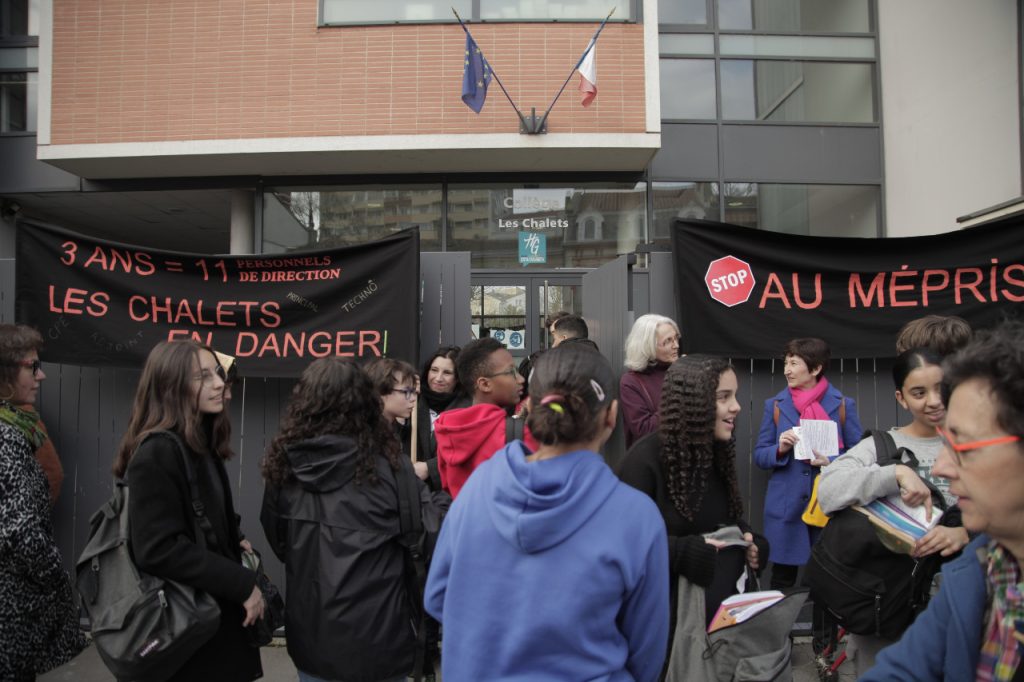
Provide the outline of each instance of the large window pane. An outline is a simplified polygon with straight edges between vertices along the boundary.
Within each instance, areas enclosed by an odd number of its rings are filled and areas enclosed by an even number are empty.
[[[441,251],[441,188],[390,189],[351,189],[300,191],[280,189],[264,194],[263,247],[265,253],[278,253],[296,250],[337,247],[368,242],[407,228],[419,228],[422,251]]]
[[[0,73],[0,133],[35,132],[37,119],[37,73],[33,72],[24,73]]]
[[[878,237],[879,191],[878,186],[846,185],[817,185],[750,183],[726,183],[725,188],[725,221],[731,223],[776,232],[817,236]]]
[[[381,2],[368,2],[364,0],[324,0],[322,22],[327,24],[364,23],[390,23],[404,21],[456,21],[451,9],[456,9],[464,20],[472,20],[472,0],[418,0],[414,2],[396,2],[392,0],[385,0]]]
[[[758,60],[722,60],[721,73],[722,81],[723,119],[800,122],[870,123],[876,121],[874,101],[874,70],[872,64]]]
[[[604,19],[615,4],[600,0],[480,0],[480,20],[575,20],[586,20],[599,21]],[[617,4],[613,19],[631,19],[631,2],[627,0]]]
[[[662,119],[712,119],[716,118],[714,61],[707,59],[661,59],[660,64],[660,85],[662,112]]]
[[[13,38],[33,36],[39,36],[39,26],[40,0],[0,0],[0,38]]]
[[[689,25],[706,25],[708,21],[707,0],[658,0],[658,18],[659,24],[666,25],[682,24]]]
[[[865,33],[871,30],[868,0],[717,0],[719,27],[724,30],[753,30],[777,32]]]
[[[722,35],[720,39],[720,51],[721,55],[764,56],[768,57],[775,56],[802,58],[822,58],[875,59],[875,42],[873,38],[861,37],[770,36],[760,35]]]
[[[645,186],[629,184],[624,186],[592,186],[580,187],[487,185],[483,186],[450,186],[448,194],[449,251],[472,251],[472,268],[517,268],[596,267],[623,253],[631,252],[643,238],[646,218]]]
[[[666,248],[671,248],[671,226],[677,218],[719,220],[719,192],[717,183],[671,182],[655,182],[652,186],[654,216],[650,242]]]
[[[659,35],[659,50],[662,55],[714,55],[714,38],[713,34],[689,33],[664,33]]]

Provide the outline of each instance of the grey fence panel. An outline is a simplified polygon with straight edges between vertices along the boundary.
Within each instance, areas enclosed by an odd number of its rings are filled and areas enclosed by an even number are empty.
[[[471,338],[470,296],[471,256],[470,252],[421,252],[420,268],[421,282],[420,356],[417,363],[421,364],[441,345],[465,345]]]
[[[0,262],[0,323],[10,324],[15,322],[15,259],[2,259]]]

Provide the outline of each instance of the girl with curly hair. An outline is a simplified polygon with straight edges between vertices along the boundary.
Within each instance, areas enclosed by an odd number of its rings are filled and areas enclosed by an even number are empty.
[[[416,639],[412,624],[415,607],[405,576],[405,550],[400,543],[399,476],[414,477],[409,460],[401,456],[399,443],[383,410],[382,400],[366,373],[352,361],[325,357],[312,363],[302,374],[282,421],[280,433],[273,439],[261,466],[266,483],[261,521],[271,548],[286,567],[288,652],[299,671],[299,680],[402,680],[413,669]],[[424,528],[439,527],[441,510],[419,482]]]
[[[708,624],[722,600],[736,592],[737,579],[744,573],[744,563],[757,570],[767,561],[768,545],[764,538],[754,533],[743,518],[743,505],[738,486],[733,431],[741,408],[737,398],[738,380],[735,372],[726,359],[705,355],[688,355],[677,360],[667,371],[662,389],[659,429],[637,441],[624,460],[619,473],[620,479],[652,497],[661,512],[668,530],[672,626],[674,632],[679,575],[706,590],[705,619]],[[738,525],[749,545],[745,550],[706,536],[724,527]]]

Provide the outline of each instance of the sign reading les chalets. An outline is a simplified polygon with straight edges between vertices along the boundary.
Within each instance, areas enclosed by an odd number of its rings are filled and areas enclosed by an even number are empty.
[[[930,314],[961,316],[977,328],[991,326],[1006,315],[1021,315],[1024,287],[1024,221],[1008,222],[926,237],[875,239],[814,237],[776,233],[705,221],[679,220],[672,233],[677,299],[683,351],[758,358],[777,357],[789,338],[816,336],[829,342],[834,357],[888,357],[895,354],[895,335],[907,321]]]
[[[365,360],[385,356],[414,360],[418,354],[419,235],[412,229],[375,242],[330,250],[278,255],[222,256],[170,252],[107,242],[44,226],[22,223],[18,234],[16,276],[18,319],[40,330],[44,337],[46,361],[85,365],[140,367],[151,348],[162,340],[192,338],[238,358],[240,371],[247,376],[296,376],[316,358],[334,356]]]

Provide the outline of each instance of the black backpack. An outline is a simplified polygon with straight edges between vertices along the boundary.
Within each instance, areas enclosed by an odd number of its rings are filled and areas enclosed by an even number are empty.
[[[813,548],[805,571],[813,599],[824,606],[841,627],[852,633],[894,638],[900,635],[927,604],[932,579],[942,563],[942,556],[935,554],[919,559],[894,552],[885,547],[865,515],[851,508],[834,512]],[[904,462],[916,469],[917,459],[909,449],[898,448],[888,432],[870,431],[863,436],[874,438],[878,466],[890,466]],[[933,507],[946,511],[947,505],[940,491],[926,481],[932,492]]]

